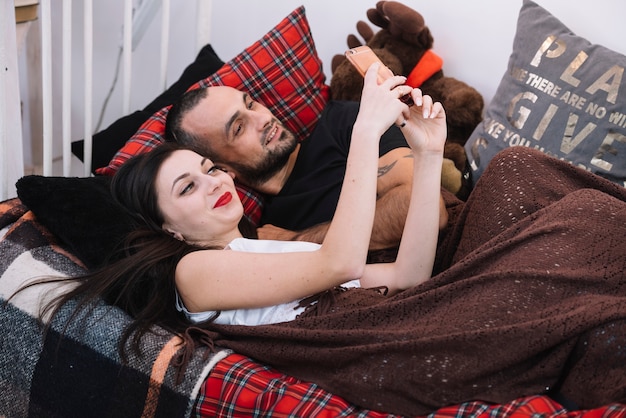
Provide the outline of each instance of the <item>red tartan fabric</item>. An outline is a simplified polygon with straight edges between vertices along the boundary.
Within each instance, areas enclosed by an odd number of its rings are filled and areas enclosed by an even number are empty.
[[[261,416],[284,417],[302,416],[311,417],[336,417],[391,418],[399,416],[359,408],[311,383],[304,382],[256,362],[247,357],[237,354],[231,354],[216,365],[201,387],[193,413],[199,417],[242,417]],[[558,403],[545,396],[530,396],[511,401],[505,404],[495,405],[477,401],[442,408],[428,416],[428,418],[570,418],[626,418],[626,405],[614,404],[591,410],[579,411],[568,411]]]
[[[167,112],[171,106],[167,106],[154,114],[145,122],[142,124],[138,130],[114,156],[108,166],[99,168],[96,171],[97,174],[110,176],[114,175],[118,168],[127,160],[133,156],[146,152],[164,142],[165,123]]]
[[[291,417],[354,417],[389,418],[397,416],[362,409],[350,404],[341,397],[331,394],[315,385],[283,374],[271,368],[255,362],[247,357],[237,354],[231,354],[215,366],[201,388],[194,411],[197,417],[247,417],[254,416]]]
[[[530,396],[517,399],[505,404],[498,405],[494,405],[481,402],[469,402],[458,405],[442,408],[428,416],[428,418],[538,418],[626,418],[626,405],[616,404],[608,405],[597,409],[578,411],[568,411],[558,403],[546,396]]]
[[[315,125],[329,98],[329,88],[326,84],[321,61],[318,56],[304,9],[301,5],[264,36],[227,63],[214,74],[190,87],[190,89],[215,85],[227,85],[247,92],[258,101],[266,106],[301,140],[305,138]],[[96,174],[112,176],[122,164],[134,155],[149,151],[164,141],[165,123],[170,106],[160,110],[150,117],[114,156],[108,166],[97,169]],[[253,191],[241,186],[239,192],[248,218],[255,224],[259,222],[262,203],[260,196]]]

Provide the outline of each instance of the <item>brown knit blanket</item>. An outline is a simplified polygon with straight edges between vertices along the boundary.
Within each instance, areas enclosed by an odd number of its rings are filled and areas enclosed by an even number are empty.
[[[495,158],[464,205],[452,201],[451,224],[441,237],[435,276],[426,283],[390,298],[366,289],[327,293],[320,299],[318,308],[293,322],[269,326],[214,326],[210,334],[216,345],[231,348],[299,378],[310,381],[363,407],[410,416],[428,413],[443,406],[474,400],[503,403],[521,396],[546,393],[559,394],[584,409],[626,400],[626,189],[574,167],[525,148],[510,148]]]

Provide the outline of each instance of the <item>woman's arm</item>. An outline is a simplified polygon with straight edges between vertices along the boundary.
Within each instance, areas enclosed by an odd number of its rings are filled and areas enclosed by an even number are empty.
[[[440,189],[441,169],[443,161],[443,149],[446,137],[445,112],[439,103],[433,104],[429,96],[424,97],[422,101],[418,94],[413,94],[417,104],[412,109],[403,132],[413,150],[414,157],[412,190],[408,213],[397,257],[395,263],[368,265],[361,280],[362,287],[370,287],[382,285],[387,286],[391,293],[411,287],[430,278],[434,261],[441,217],[441,202]]]
[[[361,276],[364,270],[374,215],[375,205],[379,139],[391,124],[402,119],[401,114],[407,107],[397,99],[407,93],[410,88],[400,84],[405,81],[405,77],[395,77],[378,86],[376,79],[376,67],[366,74],[360,108],[353,130],[345,176],[336,211],[320,249],[314,252],[269,254],[260,254],[209,250],[190,253],[179,262],[176,272],[176,281],[179,292],[188,309],[195,311],[231,309],[269,306],[294,300],[319,292]]]

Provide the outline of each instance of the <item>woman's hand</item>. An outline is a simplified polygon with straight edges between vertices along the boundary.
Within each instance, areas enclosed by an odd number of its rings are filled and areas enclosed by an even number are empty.
[[[446,120],[445,110],[440,102],[433,102],[433,98],[427,95],[422,95],[421,89],[413,88],[410,93],[415,103],[412,107],[405,106],[405,111],[402,115],[408,115],[401,121],[399,125],[407,141],[414,152],[424,152],[443,153],[445,143],[447,135]]]
[[[406,77],[400,76],[392,76],[379,85],[377,79],[380,63],[375,63],[370,66],[365,75],[360,107],[355,126],[366,131],[375,132],[378,138],[393,124],[398,123],[404,120],[403,114],[408,112],[408,106],[398,99],[411,92],[411,87],[402,84],[406,82]]]

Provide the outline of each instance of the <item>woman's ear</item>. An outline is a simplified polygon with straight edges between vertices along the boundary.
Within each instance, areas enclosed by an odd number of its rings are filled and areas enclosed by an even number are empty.
[[[184,238],[181,233],[175,231],[165,226],[163,226],[163,229],[170,235],[174,238],[180,241],[184,241]]]

